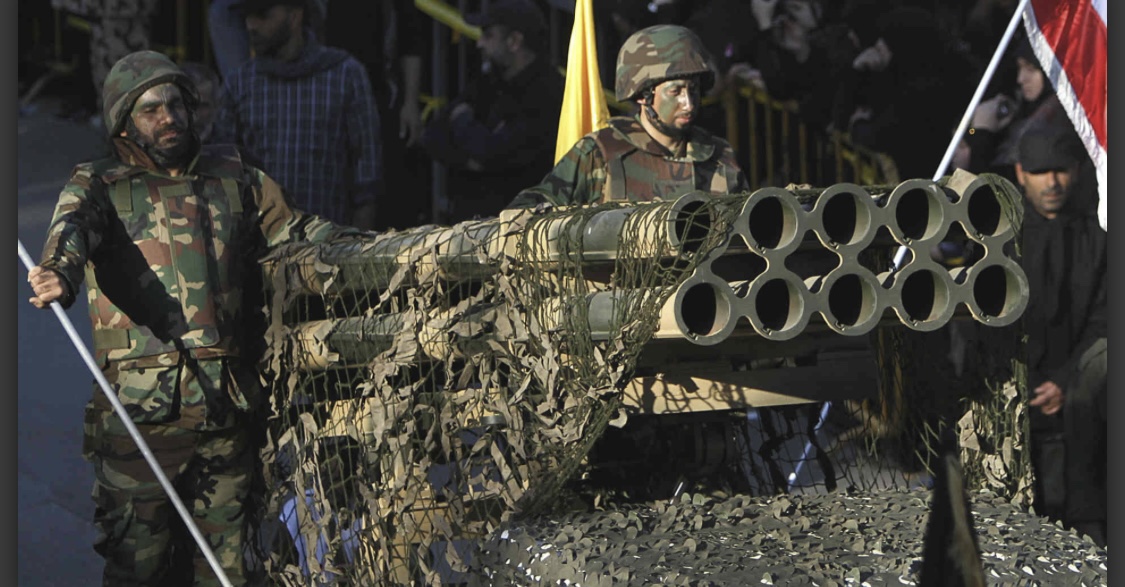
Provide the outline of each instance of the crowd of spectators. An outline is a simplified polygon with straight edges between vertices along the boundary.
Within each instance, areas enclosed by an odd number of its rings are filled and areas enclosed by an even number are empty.
[[[969,0],[946,2],[922,0],[827,2],[823,0],[710,0],[703,2],[683,0],[617,0],[597,4],[602,8],[599,52],[603,79],[613,74],[609,62],[623,36],[640,27],[658,23],[681,24],[695,31],[711,51],[720,83],[711,92],[720,93],[728,83],[750,84],[766,91],[771,98],[796,101],[802,121],[816,132],[843,132],[857,145],[892,156],[900,178],[932,177],[1017,4],[1008,0]],[[1016,83],[1018,39],[1008,50],[989,87],[987,97],[1002,96],[1015,112],[1032,109],[1045,99],[1028,97]],[[725,132],[723,115],[713,112],[705,125],[722,136]]]
[[[607,0],[594,3],[599,65],[604,87],[612,88],[617,50],[630,33],[655,24],[678,24],[697,32],[711,54],[717,78],[699,124],[721,137],[742,129],[726,129],[727,119],[715,97],[732,84],[749,84],[764,90],[772,99],[793,100],[799,106],[799,117],[814,133],[842,132],[855,144],[892,157],[899,177],[932,177],[1017,4],[1014,0]],[[543,177],[554,162],[533,148],[537,155],[515,156],[516,149],[496,146],[522,132],[553,136],[557,101],[552,94],[562,91],[560,84],[545,75],[565,61],[566,14],[546,0],[468,2],[467,13],[496,4],[497,13],[534,12],[538,21],[530,35],[499,22],[481,28],[486,40],[499,29],[506,37],[499,43],[480,42],[452,68],[462,90],[449,91],[452,104],[429,114],[424,124],[420,100],[431,50],[431,20],[409,1],[380,2],[374,9],[343,1],[297,0],[280,4],[304,4],[302,30],[308,46],[343,50],[364,69],[376,120],[362,125],[375,129],[379,191],[402,194],[417,191],[419,197],[398,198],[398,206],[384,206],[375,215],[375,228],[398,228],[436,220],[439,223],[495,213],[519,187],[512,178]],[[973,118],[953,163],[974,172],[996,171],[1014,181],[1015,148],[1023,128],[1033,120],[1064,117],[1020,27]],[[147,46],[153,10],[143,1],[52,0],[52,5],[93,18],[98,32],[90,37],[93,79],[100,83],[103,60]],[[208,33],[220,85],[235,102],[246,97],[238,74],[250,62],[253,49],[246,26],[245,0],[211,0],[207,13]],[[428,190],[430,160],[446,163],[450,173],[449,211],[410,209]],[[505,80],[505,73],[489,69],[498,61],[514,56],[533,55],[535,66]],[[471,104],[479,125],[454,125],[452,135],[449,115],[458,103],[463,116]],[[247,151],[265,157],[264,141],[274,140],[248,132],[237,139],[260,143]],[[219,138],[232,139],[228,121],[220,124]],[[546,42],[553,32],[560,41],[552,54]],[[243,96],[230,96],[231,84],[243,89]],[[492,200],[480,194],[490,189],[501,192]],[[545,17],[550,11],[564,16],[549,23]],[[223,120],[224,111],[216,101],[216,117]]]

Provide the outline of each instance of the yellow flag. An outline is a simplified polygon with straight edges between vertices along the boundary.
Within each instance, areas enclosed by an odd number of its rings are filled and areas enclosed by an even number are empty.
[[[604,127],[609,117],[606,101],[602,88],[597,58],[596,37],[593,20],[592,0],[577,0],[575,6],[574,21],[566,65],[566,81],[559,122],[555,156],[556,162],[563,157],[580,138],[592,131]]]

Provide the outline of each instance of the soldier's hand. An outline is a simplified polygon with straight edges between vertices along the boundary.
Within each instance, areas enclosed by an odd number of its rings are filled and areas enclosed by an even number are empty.
[[[1039,408],[1044,415],[1052,415],[1058,412],[1062,408],[1064,400],[1064,394],[1062,388],[1052,381],[1046,381],[1034,390],[1035,397],[1031,400],[1030,405]]]
[[[28,274],[28,281],[36,295],[28,300],[31,304],[40,309],[47,308],[53,302],[63,297],[66,293],[66,285],[56,271],[37,266],[31,269]]]

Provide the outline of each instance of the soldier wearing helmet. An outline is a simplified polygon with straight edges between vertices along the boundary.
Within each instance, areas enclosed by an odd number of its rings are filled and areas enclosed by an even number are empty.
[[[245,584],[242,550],[246,504],[255,459],[246,425],[259,396],[253,353],[253,308],[243,303],[245,293],[254,291],[255,262],[269,247],[298,240],[323,240],[344,232],[328,221],[293,210],[277,182],[242,161],[232,145],[201,146],[195,124],[196,90],[190,78],[166,56],[150,50],[129,54],[112,66],[103,86],[104,120],[115,156],[77,165],[59,197],[38,266],[29,271],[33,305],[43,309],[56,300],[68,308],[85,281],[96,361],[183,501],[233,584]],[[100,532],[94,548],[106,559],[103,575],[105,585],[164,585],[193,575],[191,568],[174,568],[172,562],[194,552],[194,585],[218,585],[217,577],[196,547],[108,399],[97,389],[85,415],[84,456],[94,465],[95,524]]]
[[[691,191],[700,190],[721,193],[748,191],[748,184],[727,142],[694,125],[701,103],[701,97],[714,81],[714,75],[707,52],[696,35],[686,28],[672,25],[657,25],[640,30],[627,39],[618,53],[615,89],[617,100],[637,102],[639,110],[635,116],[612,117],[607,127],[590,133],[578,141],[539,185],[522,191],[508,207],[512,208],[531,207],[544,202],[556,205],[592,204],[610,201],[649,201],[674,198]]]

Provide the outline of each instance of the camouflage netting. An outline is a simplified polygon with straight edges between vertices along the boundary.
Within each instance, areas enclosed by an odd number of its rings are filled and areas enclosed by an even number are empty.
[[[751,497],[740,495],[723,498],[687,493],[674,500],[643,504],[625,504],[602,511],[565,514],[512,525],[490,536],[482,555],[482,584],[518,586],[561,585],[617,586],[634,585],[702,586],[791,585],[921,585],[926,520],[933,505],[930,491],[917,489],[790,496]],[[981,564],[986,583],[1005,585],[1106,585],[1108,580],[1108,554],[1089,540],[1027,512],[987,490],[969,496],[970,510],[977,526]]]
[[[1026,485],[1001,476],[1027,470],[1019,433],[1007,445],[996,436],[1019,431],[1006,406],[1015,363],[980,359],[966,362],[961,378],[988,384],[933,391],[937,378],[907,376],[903,368],[949,372],[915,357],[934,353],[912,335],[939,336],[942,331],[921,333],[883,324],[864,336],[847,337],[812,325],[794,339],[770,343],[771,324],[735,327],[731,340],[746,353],[746,369],[799,367],[826,341],[848,338],[875,349],[882,373],[895,372],[894,383],[855,401],[790,405],[665,415],[643,414],[622,399],[646,350],[694,343],[667,336],[670,303],[680,287],[731,245],[730,230],[750,194],[710,198],[697,194],[674,202],[515,212],[451,227],[426,226],[347,242],[281,248],[265,259],[268,328],[264,376],[273,384],[264,449],[265,502],[261,504],[259,536],[268,549],[264,569],[273,584],[434,584],[459,581],[482,570],[472,548],[506,522],[686,491],[726,494],[828,493],[841,485],[850,489],[909,488],[924,483],[930,443],[926,430],[962,422],[962,441],[976,440],[965,475],[1007,497]],[[881,270],[898,244],[883,232],[856,258],[872,272]],[[646,453],[655,446],[662,463],[688,461],[695,465],[665,479],[627,478],[638,471],[664,471]],[[984,328],[972,344],[998,345],[994,338],[1013,339],[1016,327]],[[789,192],[806,211],[814,206],[820,190]],[[737,291],[743,294],[763,268],[751,261]],[[894,187],[866,188],[875,200]],[[970,422],[962,399],[976,398]],[[619,453],[635,447],[632,461]]]

